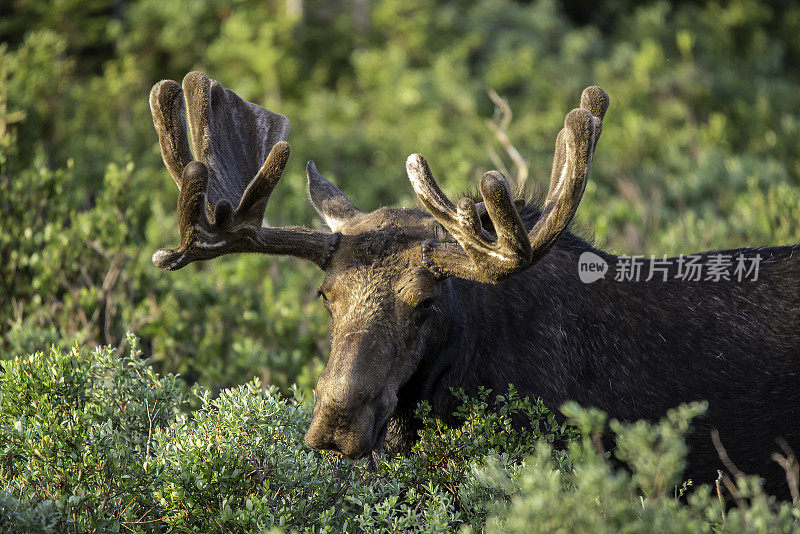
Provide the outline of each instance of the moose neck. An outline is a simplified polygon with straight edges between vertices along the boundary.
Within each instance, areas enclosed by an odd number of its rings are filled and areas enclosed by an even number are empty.
[[[449,387],[461,387],[472,393],[481,385],[501,394],[512,383],[522,396],[538,397],[553,411],[569,400],[599,408],[618,420],[655,419],[682,402],[707,399],[713,407],[753,393],[736,389],[739,383],[755,383],[771,391],[781,391],[773,382],[795,373],[798,338],[794,332],[775,334],[771,325],[798,324],[798,305],[779,308],[773,302],[797,302],[796,285],[786,266],[795,264],[799,246],[726,251],[731,255],[761,256],[758,284],[733,280],[716,283],[632,282],[616,281],[612,274],[592,283],[582,283],[577,269],[581,253],[590,251],[605,261],[613,271],[619,258],[594,248],[570,234],[565,234],[542,260],[498,286],[457,280],[450,282],[452,308],[449,332],[435,360],[452,362],[430,401],[438,413],[445,416],[453,411]],[[762,347],[770,347],[772,357],[765,366]],[[676,280],[677,261],[671,261],[670,280]],[[768,325],[757,335],[752,334],[752,324]],[[698,254],[705,261],[716,253],[712,251]],[[737,379],[729,379],[733,367]]]
[[[469,393],[481,386],[492,389],[496,393],[504,393],[509,384],[513,384],[522,396],[540,397],[553,409],[582,391],[578,383],[581,374],[573,371],[584,366],[582,350],[574,350],[574,340],[580,339],[579,324],[569,318],[578,316],[578,310],[592,305],[592,286],[583,284],[578,277],[578,258],[582,252],[590,251],[603,256],[609,256],[570,234],[566,234],[542,260],[525,271],[498,285],[483,284],[455,279],[446,281],[452,313],[447,339],[441,346],[435,359],[440,387],[433,387],[431,401],[437,413],[445,416],[453,411],[453,399],[449,387],[464,387]]]

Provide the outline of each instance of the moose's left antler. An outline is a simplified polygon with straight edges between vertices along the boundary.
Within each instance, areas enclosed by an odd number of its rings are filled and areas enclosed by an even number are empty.
[[[497,236],[495,240],[483,229],[474,200],[463,197],[456,206],[446,197],[437,184],[424,158],[419,154],[413,154],[407,159],[406,166],[410,181],[421,202],[458,243],[460,248],[442,241],[430,241],[426,243],[424,253],[426,265],[442,276],[452,276],[488,283],[496,283],[525,268],[542,257],[566,228],[574,215],[584,191],[595,147],[602,129],[602,121],[609,105],[608,95],[600,87],[592,86],[583,91],[580,108],[573,110],[566,116],[564,126],[557,138],[549,189],[540,218],[528,233],[512,200],[507,179],[497,171],[486,172],[481,180],[480,191]]]

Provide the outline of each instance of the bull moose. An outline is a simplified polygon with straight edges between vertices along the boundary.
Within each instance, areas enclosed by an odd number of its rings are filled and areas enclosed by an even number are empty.
[[[318,293],[332,320],[332,349],[327,365],[317,382],[312,420],[304,439],[311,448],[337,451],[355,460],[378,450],[401,451],[416,435],[412,413],[419,401],[429,400],[435,414],[446,417],[455,409],[451,386],[474,392],[480,385],[501,392],[512,382],[522,395],[538,396],[553,409],[568,400],[600,408],[619,420],[658,419],[678,403],[707,399],[710,408],[689,438],[689,475],[699,482],[715,478],[721,461],[710,435],[716,429],[731,461],[744,471],[764,476],[766,491],[787,496],[785,473],[770,457],[780,439],[800,451],[800,245],[720,251],[692,255],[703,265],[723,257],[759,259],[757,277],[685,278],[683,261],[641,260],[645,272],[659,263],[661,272],[644,282],[606,275],[591,283],[582,282],[578,262],[586,253],[610,268],[619,267],[626,259],[598,249],[568,229],[583,193],[610,98],[600,87],[588,87],[557,137],[549,190],[541,203],[514,198],[505,176],[493,170],[483,175],[477,195],[451,202],[437,184],[425,159],[417,153],[407,157],[406,168],[412,186],[424,209],[386,207],[364,214],[309,161],[307,168],[309,199],[330,230],[262,226],[266,205],[289,160],[288,119],[244,100],[201,72],[192,72],[179,84],[168,79],[153,86],[149,99],[164,162],[180,190],[177,209],[180,246],[154,252],[153,264],[169,271],[229,253],[255,252],[293,256],[314,262],[325,274]]]

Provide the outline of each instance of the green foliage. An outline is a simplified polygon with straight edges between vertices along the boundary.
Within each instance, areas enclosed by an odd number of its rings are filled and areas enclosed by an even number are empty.
[[[573,432],[557,422],[541,404],[519,399],[512,387],[506,396],[493,397],[485,390],[473,400],[458,392],[461,403],[452,428],[429,416],[429,406],[420,406],[420,438],[409,457],[379,457],[372,468],[367,461],[357,463],[309,450],[302,441],[310,419],[310,406],[301,402],[299,390],[294,398],[283,398],[274,387],[263,388],[258,380],[220,393],[217,398],[197,387],[189,390],[173,376],[159,377],[139,358],[138,341],[130,336],[131,356],[120,360],[112,349],[61,351],[57,349],[5,361],[0,380],[0,476],[0,528],[16,532],[77,530],[194,531],[233,530],[262,531],[274,526],[305,531],[336,532],[357,529],[375,531],[447,531],[464,524],[480,528],[494,502],[507,496],[500,489],[489,486],[474,474],[488,461],[513,473],[541,443],[566,443]],[[570,467],[565,452],[551,453],[556,466]],[[512,427],[512,418],[528,421],[529,432],[519,432]]]
[[[389,503],[393,503],[385,519],[379,515],[369,520],[360,521],[359,526],[368,530],[379,529],[393,531],[413,529],[435,530],[449,531],[460,524],[480,528],[488,513],[496,507],[496,502],[508,497],[502,488],[490,486],[476,474],[488,463],[511,473],[519,469],[541,443],[557,443],[562,446],[575,436],[573,429],[557,422],[554,416],[541,403],[519,398],[511,385],[506,395],[492,395],[490,390],[481,390],[473,399],[460,391],[454,392],[461,405],[454,414],[456,424],[449,426],[430,416],[430,407],[423,403],[415,413],[422,423],[419,438],[408,456],[381,460],[369,481],[383,491],[381,502],[372,504],[376,514]],[[563,450],[551,452],[554,464],[569,470],[569,459]],[[515,422],[525,424],[526,431],[522,432],[513,427]],[[434,528],[430,514],[436,515],[439,527]],[[426,514],[413,513],[422,509]]]
[[[637,422],[629,425],[612,420],[610,427],[616,436],[617,444],[614,455],[628,466],[628,470],[614,470],[608,460],[609,454],[597,450],[597,442],[588,437],[570,444],[569,453],[574,468],[570,471],[555,463],[548,446],[542,443],[526,466],[513,477],[494,466],[487,471],[488,480],[500,487],[510,488],[513,495],[508,506],[487,522],[485,531],[510,533],[549,532],[581,533],[654,532],[666,533],[759,532],[800,532],[800,508],[790,503],[779,503],[763,494],[757,477],[739,479],[735,492],[737,505],[726,512],[724,498],[709,486],[692,487],[691,481],[680,482],[687,450],[684,439],[689,429],[691,419],[705,412],[706,403],[692,403],[672,409],[660,423]],[[605,428],[605,416],[593,409],[585,410],[572,404],[563,408],[579,426],[601,433]]]
[[[149,492],[156,475],[151,463],[153,456],[153,433],[173,420],[187,399],[185,387],[174,376],[158,377],[139,359],[136,338],[129,338],[132,357],[120,360],[111,349],[99,349],[88,354],[75,346],[67,351],[52,350],[48,353],[37,353],[2,362],[0,381],[0,476],[0,530],[21,532],[77,530],[82,531],[119,530],[121,523],[136,522],[152,505]]]
[[[371,531],[448,531],[461,524],[481,525],[492,502],[503,493],[486,487],[472,473],[489,458],[513,470],[533,451],[539,439],[562,440],[568,434],[541,405],[519,400],[514,394],[498,401],[503,408],[497,413],[487,409],[488,391],[476,399],[465,398],[457,418],[461,423],[451,429],[428,416],[429,407],[420,407],[422,430],[412,453],[408,457],[379,458],[371,471],[364,461],[355,464],[328,454],[314,453],[305,447],[302,436],[310,420],[309,406],[282,398],[271,388],[263,390],[257,380],[247,385],[224,391],[216,401],[204,396],[202,407],[189,418],[184,416],[157,438],[159,455],[164,461],[163,486],[155,492],[163,507],[176,512],[169,522],[182,528],[255,530],[273,526],[291,529],[336,532],[354,528]],[[511,426],[511,415],[527,416],[545,432],[516,433]]]
[[[219,390],[255,375],[287,392],[289,384],[311,385],[327,354],[326,315],[312,299],[319,276],[313,267],[288,259],[237,257],[192,265],[177,273],[158,273],[148,259],[154,250],[177,241],[174,211],[177,192],[161,163],[147,104],[147,90],[161,78],[178,78],[199,67],[246,98],[285,114],[292,120],[293,159],[267,210],[268,223],[320,225],[307,203],[302,165],[309,157],[363,209],[414,203],[402,166],[408,153],[423,150],[449,193],[473,187],[485,169],[515,170],[488,124],[494,110],[487,89],[506,97],[515,114],[506,133],[531,167],[527,189],[543,189],[557,130],[585,85],[600,84],[613,99],[578,220],[614,252],[630,254],[680,254],[706,249],[795,242],[799,231],[800,169],[796,140],[800,134],[798,76],[800,6],[791,2],[597,3],[589,13],[575,3],[535,2],[293,2],[152,0],[43,3],[27,0],[0,8],[0,209],[0,358],[46,349],[52,341],[124,346],[126,330],[143,336],[142,350],[157,368]]]
[[[680,483],[687,449],[684,441],[691,419],[706,410],[701,403],[678,407],[659,423],[610,424],[619,444],[614,453],[631,471],[615,470],[592,436],[606,428],[605,414],[571,405],[563,409],[585,433],[582,440],[571,426],[562,425],[538,402],[519,398],[513,388],[500,397],[483,390],[472,399],[456,391],[461,403],[450,426],[430,416],[430,406],[419,406],[420,436],[410,455],[353,462],[306,448],[302,438],[310,419],[310,407],[299,396],[283,397],[273,386],[263,388],[258,380],[221,392],[217,398],[197,386],[190,389],[174,376],[159,377],[141,360],[137,339],[129,336],[130,356],[122,358],[113,350],[54,349],[4,361],[0,377],[0,524],[2,532],[204,532],[217,531],[264,532],[274,529],[308,532],[451,532],[455,530],[505,532],[800,532],[800,508],[765,497],[756,479],[742,479],[735,490],[736,506],[725,513],[720,497],[708,487],[690,488],[683,502],[677,496],[691,483]],[[525,424],[526,430],[515,429],[514,422]]]

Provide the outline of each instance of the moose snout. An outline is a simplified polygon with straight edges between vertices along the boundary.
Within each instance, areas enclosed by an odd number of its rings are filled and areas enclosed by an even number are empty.
[[[359,410],[346,414],[333,414],[330,409],[325,409],[324,414],[318,414],[316,409],[310,425],[305,435],[305,443],[313,449],[338,452],[353,460],[363,457],[373,449],[377,436],[375,436],[375,410],[363,405]]]
[[[305,444],[314,449],[338,452],[352,459],[361,458],[378,446],[388,419],[396,405],[396,394],[384,387],[379,387],[359,373],[332,374],[325,370],[317,383],[315,404],[310,425],[305,435]]]

